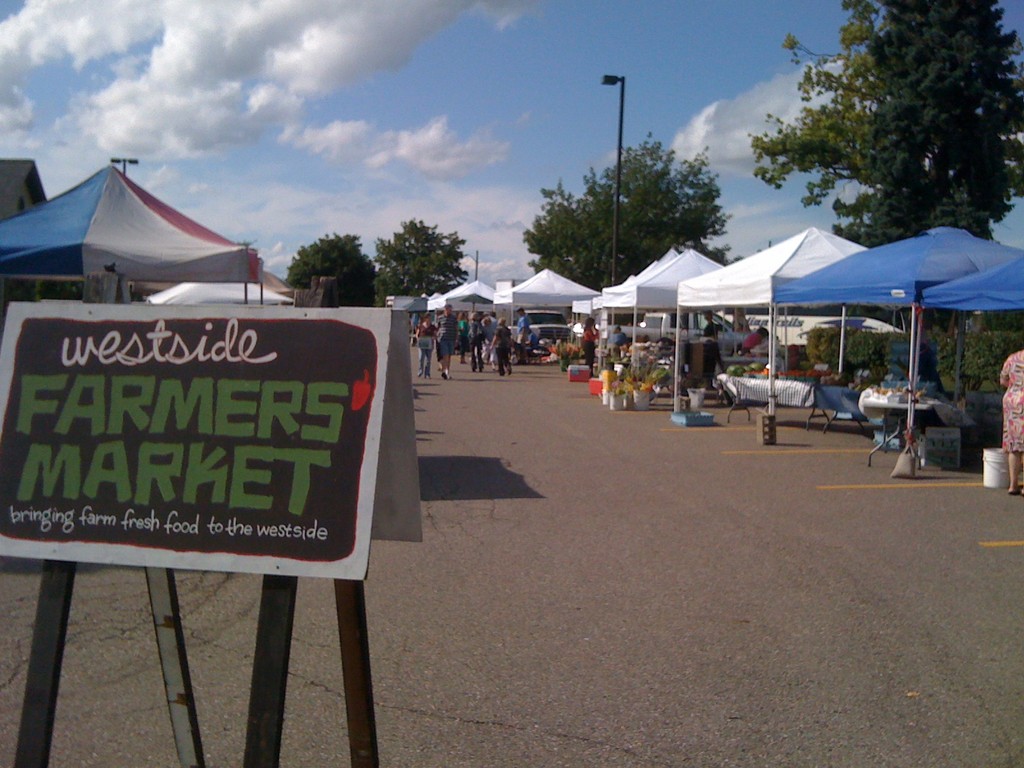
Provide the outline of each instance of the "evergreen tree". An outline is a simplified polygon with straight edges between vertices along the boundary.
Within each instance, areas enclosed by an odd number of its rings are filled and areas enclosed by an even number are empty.
[[[402,229],[390,240],[378,239],[376,246],[376,260],[378,267],[376,286],[377,303],[382,306],[386,297],[390,295],[429,295],[446,292],[465,281],[467,274],[459,265],[464,257],[462,249],[466,242],[455,233],[439,234],[436,226],[429,227],[421,221],[410,220],[402,224]]]
[[[1016,34],[1001,31],[1002,10],[990,0],[886,0],[886,23],[868,47],[875,61],[881,88],[870,134],[874,148],[869,165],[876,192],[871,209],[871,232],[873,241],[883,243],[915,235],[922,230],[941,225],[961,227],[981,237],[991,237],[991,222],[1001,221],[1012,208],[1006,139],[1020,129],[1024,115],[1024,100],[1012,57],[1018,48]]]
[[[794,172],[811,174],[803,204],[815,206],[829,199],[839,220],[834,231],[866,246],[891,241],[939,224],[959,225],[983,236],[1008,212],[1012,196],[1024,194],[1024,96],[1021,64],[1012,59],[1020,50],[1016,35],[1000,31],[1002,12],[993,0],[842,0],[850,17],[840,30],[840,54],[814,55],[791,35],[784,43],[798,61],[807,53],[814,57],[800,84],[801,98],[807,103],[796,120],[788,124],[769,114],[775,130],[752,138],[757,177],[778,189]]]
[[[334,235],[322,237],[312,244],[299,248],[288,269],[287,278],[290,284],[297,288],[310,288],[313,277],[336,277],[341,306],[372,306],[374,301],[375,270],[372,261],[363,253],[359,237],[351,234],[343,236]]]
[[[693,160],[677,160],[674,151],[649,138],[638,147],[624,149],[621,175],[618,248],[619,256],[615,271],[617,281],[639,271],[674,247],[689,247],[723,262],[727,248],[712,248],[707,241],[724,233],[727,218],[718,202],[720,194],[716,175],[710,172],[706,157],[699,156]],[[578,198],[566,191],[561,181],[555,189],[541,189],[545,202],[532,227],[524,232],[524,240],[530,252],[538,256],[529,265],[535,269],[549,268],[571,279],[596,289],[610,284],[615,168],[610,166],[599,174],[592,168],[584,178],[584,191]]]

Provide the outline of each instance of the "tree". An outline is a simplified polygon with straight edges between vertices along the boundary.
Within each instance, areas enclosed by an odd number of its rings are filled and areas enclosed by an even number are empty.
[[[710,239],[724,234],[727,218],[718,202],[720,194],[716,175],[710,172],[706,158],[702,155],[692,160],[677,160],[674,151],[649,138],[638,147],[624,149],[621,173],[618,246],[620,251],[615,272],[617,279],[639,271],[673,247],[690,247],[723,262],[727,248],[713,248],[707,243]],[[611,247],[614,197],[615,167],[610,167],[598,174],[592,167],[584,178],[584,191],[578,198],[567,191],[561,182],[553,189],[541,189],[545,201],[531,228],[524,232],[524,241],[531,253],[537,256],[529,265],[535,269],[549,268],[571,279],[594,288],[609,285],[611,278]]]
[[[322,237],[312,244],[299,248],[288,269],[287,278],[292,285],[299,288],[309,288],[313,277],[337,277],[340,305],[345,306],[372,306],[374,301],[375,270],[372,261],[363,253],[359,237],[351,234],[342,236],[334,235]]]
[[[878,190],[870,210],[874,238],[882,243],[910,236],[939,224],[960,227],[982,237],[991,237],[991,222],[1002,220],[1012,208],[1006,139],[1024,127],[1024,92],[1014,76],[1022,71],[1010,61],[1018,47],[1016,34],[1000,31],[1003,11],[992,2],[955,0],[887,0],[886,24],[873,38],[868,48],[876,63],[881,89],[870,132],[874,150],[869,159],[870,175]]]
[[[429,295],[440,292],[445,292],[465,281],[467,274],[459,265],[464,256],[462,249],[466,241],[460,238],[457,233],[439,234],[436,226],[429,227],[421,221],[411,220],[403,223],[401,231],[395,233],[392,240],[377,239],[376,260],[378,267],[376,286],[377,303],[382,306],[387,295]]]
[[[833,229],[843,236],[870,245],[904,236],[875,220],[880,206],[895,201],[908,202],[908,193],[893,178],[893,156],[880,154],[881,142],[895,149],[921,145],[915,134],[930,133],[935,147],[948,140],[958,97],[930,80],[956,62],[958,76],[974,67],[995,67],[1004,73],[995,78],[963,83],[970,91],[986,90],[990,105],[1000,99],[1009,116],[1003,129],[981,138],[990,147],[1002,147],[1005,184],[1001,185],[998,167],[978,168],[966,172],[987,178],[1004,200],[1024,192],[1024,143],[1020,140],[1021,68],[1012,64],[1011,57],[1018,50],[1014,36],[997,32],[1001,12],[985,0],[969,3],[955,0],[913,3],[918,12],[937,6],[929,22],[952,24],[946,31],[932,29],[912,51],[901,49],[907,36],[887,37],[903,3],[868,0],[842,0],[849,17],[840,30],[840,54],[814,55],[790,34],[784,43],[799,64],[808,53],[815,60],[805,68],[799,89],[806,106],[791,124],[769,115],[774,130],[752,138],[757,177],[779,189],[794,172],[811,174],[802,203],[817,206],[834,196],[832,206],[840,222]],[[903,232],[910,235],[935,224],[963,222],[963,218],[950,219],[949,199],[944,203],[917,206],[922,214],[916,222],[905,225]],[[940,125],[916,125],[906,120],[900,129],[883,115],[899,116],[915,102],[929,119],[944,117]],[[905,75],[930,85],[926,99],[898,70],[902,67]],[[993,222],[1006,214],[993,207],[984,206]],[[882,66],[876,58],[882,45],[890,59]],[[930,162],[919,153],[915,155],[923,168]],[[982,52],[979,47],[994,44],[993,48]],[[978,234],[989,232],[987,225]]]

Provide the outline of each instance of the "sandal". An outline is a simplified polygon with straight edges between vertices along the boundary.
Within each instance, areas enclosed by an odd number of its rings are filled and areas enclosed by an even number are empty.
[[[1013,496],[1017,496],[1022,495],[1022,491],[1020,487],[1012,489],[1007,490],[1007,494]]]

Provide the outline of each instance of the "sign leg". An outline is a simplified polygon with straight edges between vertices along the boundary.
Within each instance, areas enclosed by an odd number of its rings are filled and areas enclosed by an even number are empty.
[[[169,569],[147,567],[145,571],[170,717],[180,764],[184,768],[204,768],[204,758],[180,615],[174,572]]]
[[[335,590],[344,681],[351,761],[352,768],[378,768],[379,764],[367,627],[364,585],[363,581],[335,580]]]
[[[48,764],[61,669],[76,568],[76,562],[45,561],[43,567],[17,747],[14,766],[18,768],[45,768]]]
[[[249,709],[244,768],[276,768],[279,764],[287,678],[297,585],[297,577],[264,575],[255,650]]]

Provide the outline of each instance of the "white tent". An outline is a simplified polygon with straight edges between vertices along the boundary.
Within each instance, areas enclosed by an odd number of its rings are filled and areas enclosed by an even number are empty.
[[[719,307],[742,307],[769,306],[770,339],[776,339],[776,325],[775,293],[779,286],[807,275],[865,249],[860,245],[812,227],[769,248],[713,272],[680,282],[677,291],[677,308],[681,315],[683,309],[709,309]],[[775,414],[774,382],[777,369],[777,350],[774,342],[769,344],[769,365],[771,373],[768,413]],[[677,334],[677,360],[680,351]]]
[[[450,303],[456,309],[469,309],[478,304],[489,305],[494,304],[494,288],[479,280],[475,280],[456,287],[444,294],[428,301],[428,310],[434,310],[443,309],[446,303]]]
[[[602,291],[602,303],[604,308],[621,308],[670,309],[676,306],[679,282],[722,269],[722,265],[691,249],[685,249],[682,253],[673,251],[655,262],[639,274],[619,285],[606,288]]]
[[[153,304],[188,305],[213,304],[261,304],[271,305],[290,304],[294,301],[289,297],[265,288],[261,289],[259,284],[231,283],[204,283],[184,282],[149,296],[146,301]]]
[[[549,269],[545,269],[520,284],[508,289],[495,292],[494,301],[495,305],[506,305],[515,304],[519,306],[550,307],[570,306],[573,302],[598,296],[599,292],[581,285],[560,275]]]

